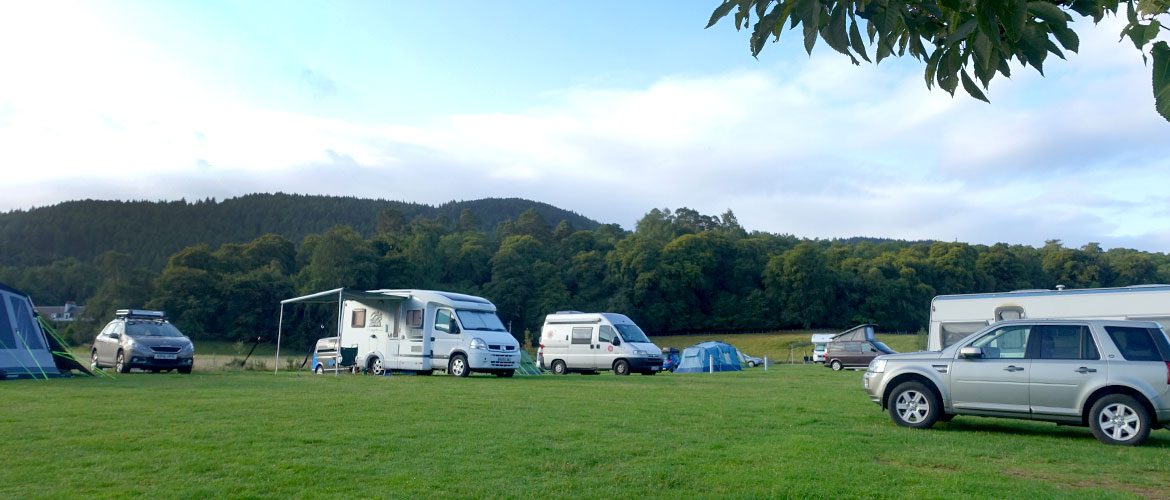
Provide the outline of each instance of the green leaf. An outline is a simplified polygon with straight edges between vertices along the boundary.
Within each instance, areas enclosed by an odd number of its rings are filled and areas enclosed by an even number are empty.
[[[1170,45],[1165,41],[1159,41],[1153,46],[1151,51],[1153,62],[1152,80],[1156,111],[1166,120],[1170,122]]]
[[[853,19],[850,28],[850,41],[853,51],[857,53],[861,58],[867,62],[871,62],[867,55],[864,40],[861,34],[855,19]]]
[[[964,69],[961,73],[962,84],[966,92],[975,98],[989,103],[990,102],[981,90],[969,76]]]
[[[1055,4],[1045,1],[1032,1],[1027,4],[1027,9],[1028,13],[1035,17],[1039,18],[1051,25],[1066,25],[1071,18],[1068,14]]]
[[[705,28],[709,28],[714,25],[728,14],[735,5],[731,0],[724,0],[724,3],[719,6],[714,10],[708,23]]]
[[[829,46],[840,53],[851,56],[849,49],[849,40],[846,28],[846,8],[844,3],[838,3],[832,11],[828,23],[821,31],[821,35]]]
[[[806,23],[803,28],[804,34],[804,45],[807,52],[810,56],[818,37],[818,32],[816,26],[811,24]]]
[[[1043,63],[1048,53],[1047,46],[1048,39],[1043,35],[1039,35],[1034,27],[1027,27],[1021,34],[1018,46],[1019,51],[1017,55],[1022,55],[1026,63],[1031,65],[1039,72],[1043,75]]]
[[[929,89],[933,87],[940,62],[945,51],[943,48],[936,48],[926,62],[925,75],[926,84]]]
[[[979,26],[977,19],[973,17],[957,27],[944,41],[944,45],[949,46],[965,39],[971,35]]]
[[[1023,0],[1005,0],[998,10],[999,17],[1008,40],[1013,41],[1018,41],[1023,34],[1027,21],[1027,2]]]
[[[1079,52],[1079,37],[1074,31],[1066,26],[1062,26],[1052,25],[1052,33],[1064,48],[1075,52]]]

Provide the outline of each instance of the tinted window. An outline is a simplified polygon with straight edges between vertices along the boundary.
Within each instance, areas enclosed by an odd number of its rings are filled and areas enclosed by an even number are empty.
[[[1101,359],[1088,327],[1083,325],[1038,325],[1032,329],[1032,336],[1036,345],[1036,352],[1031,356],[1040,359],[1081,359],[1090,360]]]
[[[1106,326],[1105,329],[1126,360],[1135,361],[1162,361],[1163,359],[1155,339],[1160,337],[1161,342],[1165,344],[1165,339],[1160,330],[1143,328]]]
[[[571,344],[592,344],[592,327],[574,327],[572,330],[572,337]]]

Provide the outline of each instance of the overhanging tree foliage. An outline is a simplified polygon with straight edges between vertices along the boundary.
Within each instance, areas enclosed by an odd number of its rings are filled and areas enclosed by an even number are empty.
[[[1009,0],[725,0],[714,10],[707,27],[713,26],[734,10],[735,29],[752,29],[749,43],[752,56],[758,56],[769,38],[778,41],[783,30],[801,28],[805,50],[811,52],[818,38],[859,65],[858,58],[870,62],[867,46],[875,50],[876,63],[892,55],[913,57],[925,63],[925,78],[928,89],[936,84],[952,95],[960,84],[970,96],[988,102],[984,92],[997,74],[1010,78],[1012,59],[1043,74],[1043,65],[1050,54],[1064,59],[1064,50],[1078,52],[1080,40],[1070,26],[1074,13],[1098,23],[1106,16],[1124,8],[1128,23],[1120,35],[1132,41],[1147,63],[1147,47],[1152,60],[1152,82],[1156,111],[1170,122],[1170,44],[1156,39],[1168,29],[1158,18],[1170,12],[1170,0],[1067,0],[1045,1]]]

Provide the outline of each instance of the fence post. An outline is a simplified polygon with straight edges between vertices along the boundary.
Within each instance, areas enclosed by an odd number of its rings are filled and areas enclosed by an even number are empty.
[[[714,365],[713,356],[709,356],[709,373],[714,373]]]
[[[769,356],[765,355],[764,362],[764,371],[766,372],[768,369],[769,362],[768,361],[768,357]]]

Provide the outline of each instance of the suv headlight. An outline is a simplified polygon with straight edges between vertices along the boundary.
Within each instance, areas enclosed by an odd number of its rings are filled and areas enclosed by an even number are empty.
[[[869,364],[868,371],[876,373],[884,372],[886,365],[886,360],[882,359],[875,359]]]
[[[480,338],[476,337],[471,340],[469,347],[472,349],[483,350],[487,349],[487,345],[485,341]]]

